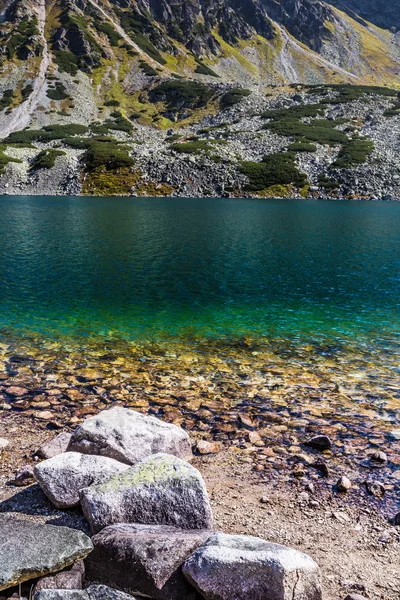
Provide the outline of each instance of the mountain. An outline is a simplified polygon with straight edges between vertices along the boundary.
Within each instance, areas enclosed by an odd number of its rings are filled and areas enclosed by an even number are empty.
[[[113,191],[105,181],[92,186],[93,172],[105,166],[108,173],[123,168],[134,170],[139,163],[146,193],[174,193],[183,186],[159,181],[158,166],[152,176],[144,157],[159,151],[175,157],[179,152],[166,132],[187,142],[190,135],[205,145],[196,148],[190,159],[207,156],[206,141],[195,132],[223,122],[231,114],[237,119],[258,109],[263,112],[294,103],[312,104],[336,97],[347,100],[338,102],[348,130],[363,135],[365,108],[368,104],[370,123],[382,119],[396,131],[399,108],[396,98],[400,71],[400,3],[377,0],[352,0],[324,2],[319,0],[0,0],[0,133],[3,143],[0,149],[0,191],[43,190],[42,180],[46,179],[49,193]],[[244,194],[249,179],[240,163],[253,156],[246,142],[236,153],[238,178],[231,187]],[[289,129],[277,125],[273,132],[282,141],[263,148],[263,153],[285,147],[284,141],[303,142],[304,135],[291,135]],[[377,188],[364,188],[368,194],[396,193],[397,186],[380,183]],[[325,109],[303,118],[336,118],[339,108],[330,115],[328,102]],[[139,190],[136,173],[123,190]],[[206,193],[207,186],[200,184],[201,192],[195,185],[190,188],[194,194]],[[210,183],[211,194],[217,194],[218,185]],[[297,153],[296,163],[299,167],[304,155]],[[339,193],[345,191],[338,173]],[[368,152],[366,160],[375,160],[374,152]],[[331,165],[338,158],[331,150]],[[328,187],[312,185],[325,193]],[[309,182],[316,183],[310,173],[306,173]],[[119,160],[108,161],[114,155]]]

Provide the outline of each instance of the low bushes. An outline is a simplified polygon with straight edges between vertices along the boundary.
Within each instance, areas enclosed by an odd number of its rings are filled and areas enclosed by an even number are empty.
[[[274,154],[268,155],[260,163],[250,162],[244,162],[241,164],[240,171],[249,178],[249,183],[245,188],[250,191],[260,191],[277,184],[284,185],[293,185],[301,189],[307,183],[307,179],[306,175],[300,172],[295,162],[296,155],[291,152],[283,152]]]
[[[183,81],[175,80],[161,83],[148,93],[151,101],[156,102],[166,102],[168,109],[197,108],[206,106],[214,94],[213,90],[209,87],[201,83],[192,81]]]
[[[49,169],[55,166],[55,162],[57,157],[62,156],[67,154],[63,151],[54,149],[50,149],[48,150],[44,150],[39,153],[34,159],[31,165],[31,170],[45,169]]]
[[[247,97],[251,94],[251,90],[240,88],[234,88],[223,95],[220,100],[220,105],[222,110],[229,108],[240,102],[243,98]]]
[[[12,103],[14,99],[14,92],[12,89],[8,89],[3,92],[3,96],[0,100],[0,111],[1,111],[11,106]]]
[[[359,164],[365,163],[368,157],[375,148],[374,143],[370,140],[356,138],[352,140],[349,140],[345,143],[340,151],[336,160],[331,166],[335,168],[349,168]]]
[[[290,144],[287,149],[290,152],[308,152],[312,153],[316,152],[317,148],[315,144],[313,144],[305,142],[296,142],[291,144]]]
[[[47,91],[47,96],[51,99],[58,101],[63,100],[69,98],[69,94],[66,91],[64,84],[61,82],[56,82],[55,87],[53,88],[49,88]]]

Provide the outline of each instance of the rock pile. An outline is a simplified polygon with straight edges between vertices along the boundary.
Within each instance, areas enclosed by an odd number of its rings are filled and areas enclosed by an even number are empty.
[[[59,441],[46,451],[48,458],[35,466],[34,475],[46,496],[59,508],[68,508],[80,504],[94,534],[92,540],[80,531],[52,525],[44,525],[11,516],[0,517],[0,591],[41,576],[34,589],[34,600],[125,600],[144,597],[158,600],[322,600],[319,567],[309,556],[295,550],[254,537],[227,535],[213,531],[213,517],[206,487],[200,472],[186,461],[192,456],[189,436],[180,428],[123,408],[112,408],[86,420],[72,435],[67,446]]]

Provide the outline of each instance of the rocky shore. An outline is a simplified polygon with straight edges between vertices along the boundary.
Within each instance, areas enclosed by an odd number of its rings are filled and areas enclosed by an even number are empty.
[[[321,573],[317,563],[305,553],[252,535],[247,523],[244,532],[234,535],[222,532],[215,526],[211,503],[202,474],[187,461],[192,460],[192,445],[186,432],[179,427],[128,409],[114,407],[86,419],[70,434],[61,434],[36,450],[36,456],[42,458],[33,469],[27,466],[15,476],[14,486],[28,486],[35,481],[39,484],[27,488],[28,495],[43,494],[58,511],[59,519],[49,518],[46,523],[33,503],[28,512],[13,496],[1,505],[6,509],[0,517],[2,564],[0,568],[0,585],[7,598],[14,593],[13,586],[19,585],[37,600],[93,600],[105,598],[123,600],[136,596],[161,600],[230,599],[317,600],[322,599]],[[356,593],[368,593],[364,582],[345,578],[346,567],[340,565],[342,588],[348,588],[351,593],[341,596],[353,600],[371,597]],[[252,499],[266,514],[273,514],[276,497],[265,495]],[[330,448],[329,437],[317,436],[308,440],[308,445],[320,452]],[[332,512],[335,523],[350,526],[351,518],[346,511]],[[200,452],[214,454],[216,449],[197,443]],[[306,492],[302,492],[300,504],[312,506]],[[73,514],[68,510],[79,506],[90,528],[79,514],[79,509]],[[389,576],[386,580],[390,587],[397,585]],[[349,490],[342,477],[342,493]],[[372,460],[381,461],[383,456],[375,456]],[[392,551],[399,543],[392,540]],[[69,521],[70,527],[65,527],[63,520]]]
[[[140,599],[141,594],[161,599],[153,584],[152,594],[117,584],[117,574],[127,570],[123,567],[102,580],[105,551],[123,539],[123,547],[147,548],[149,538],[158,548],[162,526],[162,544],[191,548],[181,561],[182,565],[196,549],[192,544],[194,534],[198,548],[207,543],[200,531],[252,537],[252,554],[264,554],[261,540],[285,546],[312,557],[322,573],[321,593],[326,600],[357,594],[372,599],[397,600],[400,585],[397,564],[400,542],[398,512],[399,436],[394,424],[385,433],[383,423],[370,411],[366,421],[362,421],[363,406],[359,405],[359,425],[344,413],[343,382],[338,394],[321,365],[317,369],[319,383],[301,370],[279,367],[277,358],[256,347],[220,352],[217,366],[215,354],[175,353],[170,345],[170,356],[141,351],[136,364],[131,353],[125,366],[121,348],[116,356],[107,355],[108,374],[93,353],[86,353],[87,366],[74,369],[72,353],[68,361],[35,355],[31,347],[29,358],[16,353],[3,357],[9,373],[1,381],[0,434],[2,438],[0,509],[5,528],[11,520],[78,529],[100,545],[86,557],[87,581],[78,598],[101,598],[110,592],[92,585],[110,586]],[[156,492],[159,502],[152,509],[146,485],[161,473],[166,474]],[[48,586],[57,589],[67,572],[56,562]],[[225,555],[225,541],[232,552],[241,539],[217,539],[218,553]],[[164,436],[162,442],[146,434],[148,420]],[[41,571],[22,585],[26,598]],[[79,564],[66,579],[81,581]],[[259,360],[268,365],[268,376],[260,371]],[[359,383],[358,395],[366,394],[366,383]],[[3,594],[6,598],[19,591],[11,587]],[[329,410],[344,415],[331,421]],[[214,593],[204,586],[202,598]],[[362,423],[369,421],[375,425],[368,431]],[[394,391],[395,382],[388,384],[388,372],[384,383]],[[329,405],[321,402],[321,394],[330,399]],[[96,578],[90,575],[91,555]],[[239,370],[228,370],[234,359]],[[114,415],[111,427],[107,426],[108,415]],[[161,416],[162,420],[147,418],[146,414]],[[210,372],[200,357],[210,362]],[[70,375],[60,374],[65,367]]]

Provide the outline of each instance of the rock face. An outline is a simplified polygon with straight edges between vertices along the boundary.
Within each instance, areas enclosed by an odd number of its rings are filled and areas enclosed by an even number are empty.
[[[75,452],[66,452],[36,465],[34,471],[35,477],[46,496],[58,508],[68,508],[79,504],[79,491],[94,484],[103,482],[112,476],[125,470],[130,467],[115,460],[106,457],[85,455]]]
[[[114,407],[86,420],[74,433],[69,444],[68,450],[72,451],[109,457],[129,465],[134,465],[150,455],[161,452],[168,453],[187,460],[191,458],[191,447],[189,437],[185,431],[172,424],[165,423],[153,417],[146,416],[134,411],[118,407]]]
[[[170,525],[184,529],[210,529],[212,525],[212,513],[207,491],[201,474],[188,463],[171,455],[161,453],[149,457],[137,465],[101,484],[92,486],[81,492],[81,504],[85,515],[94,533],[113,523],[137,523],[163,525]]]
[[[183,571],[188,580],[195,586],[206,600],[251,600],[255,599],[270,600],[321,600],[320,572],[317,564],[307,555],[281,545],[267,542],[259,538],[243,536],[234,536],[222,534],[216,534],[203,546],[198,549],[184,564]]]
[[[182,574],[181,566],[188,557],[213,534],[208,531],[187,531],[168,526],[160,526],[129,524],[117,524],[105,528],[93,538],[94,549],[87,561],[87,576],[89,580],[100,581],[129,593],[152,598],[156,600],[194,600],[200,597]]]
[[[82,532],[64,527],[58,527],[51,525],[44,525],[7,516],[0,516],[0,590],[4,589],[36,577],[59,571],[70,565],[77,560],[86,557],[93,548],[91,540]]]
[[[49,459],[66,451],[71,438],[71,433],[63,432],[58,435],[52,440],[43,445],[37,450],[36,454],[39,458],[44,459]]]

